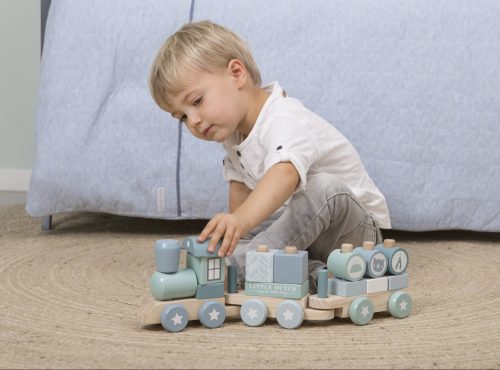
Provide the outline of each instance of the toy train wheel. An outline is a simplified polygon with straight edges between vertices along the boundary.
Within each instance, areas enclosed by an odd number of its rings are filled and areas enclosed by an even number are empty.
[[[368,324],[371,320],[373,316],[374,312],[374,306],[372,302],[366,297],[359,297],[352,301],[349,310],[349,316],[352,322],[358,325],[364,325]]]
[[[403,291],[394,292],[390,297],[388,301],[388,309],[392,316],[398,318],[403,318],[407,317],[410,313],[412,308],[412,301],[411,296],[407,293]]]
[[[198,313],[199,317],[199,321],[203,324],[202,325],[208,328],[216,328],[222,325],[225,319],[225,308],[223,304],[219,302],[215,301],[209,301],[201,305]]]
[[[188,312],[182,304],[171,304],[164,307],[160,316],[161,324],[166,331],[173,332],[178,332],[183,330],[186,326],[188,322]]]
[[[249,299],[243,303],[241,307],[240,314],[241,318],[246,325],[255,327],[262,325],[266,321],[268,314],[268,310],[266,305],[261,300],[257,299]]]
[[[289,329],[293,329],[297,328],[301,325],[304,318],[304,312],[301,306],[297,302],[289,300],[286,300],[278,305],[276,314],[276,318],[279,324],[284,328]]]

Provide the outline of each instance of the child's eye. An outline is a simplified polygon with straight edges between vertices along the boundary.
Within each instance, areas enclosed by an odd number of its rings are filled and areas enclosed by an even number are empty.
[[[196,106],[200,104],[201,104],[202,98],[201,96],[197,98],[193,101],[193,105]]]

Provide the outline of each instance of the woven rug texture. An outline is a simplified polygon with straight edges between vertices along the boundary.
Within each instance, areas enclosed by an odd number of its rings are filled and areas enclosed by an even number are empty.
[[[162,221],[88,213],[58,215],[54,217],[54,231],[40,232],[40,220],[29,218],[22,206],[0,207],[0,368],[400,368],[500,368],[500,234],[469,233],[463,232],[410,233],[387,231],[383,237],[392,237],[409,252],[410,293],[414,303],[412,316],[397,320],[386,313],[377,313],[367,326],[356,326],[347,319],[336,319],[326,322],[305,322],[297,330],[285,330],[270,318],[262,327],[248,327],[238,319],[229,319],[218,329],[208,329],[193,321],[180,333],[167,333],[159,325],[143,326],[136,319],[137,308],[149,293],[149,279],[155,269],[153,251],[155,239],[179,238],[200,232],[206,221]]]

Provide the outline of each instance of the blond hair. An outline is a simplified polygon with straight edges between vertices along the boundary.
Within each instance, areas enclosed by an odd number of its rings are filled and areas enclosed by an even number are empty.
[[[149,86],[151,94],[156,102],[161,108],[166,109],[169,105],[166,99],[167,95],[176,95],[183,89],[186,76],[190,69],[212,73],[219,69],[226,68],[231,60],[238,59],[243,63],[254,84],[261,86],[261,78],[260,73],[249,49],[245,42],[233,32],[224,27],[209,21],[200,21],[202,22],[189,23],[185,25],[167,39],[158,52],[152,66],[149,78]]]

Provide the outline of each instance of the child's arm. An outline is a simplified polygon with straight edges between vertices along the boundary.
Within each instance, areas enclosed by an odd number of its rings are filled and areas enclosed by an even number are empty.
[[[232,213],[244,202],[251,192],[251,191],[244,183],[237,181],[230,181],[229,190],[229,212]]]
[[[209,252],[213,251],[219,240],[223,238],[222,244],[219,252],[219,256],[231,255],[241,236],[245,234],[258,225],[281,206],[293,193],[296,189],[299,182],[299,175],[293,164],[289,162],[280,162],[271,167],[268,171],[258,183],[256,187],[237,209],[228,214],[217,214],[211,219],[199,236],[198,241],[203,243],[211,234],[211,238],[208,248]]]

